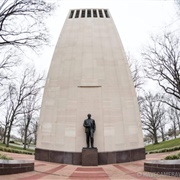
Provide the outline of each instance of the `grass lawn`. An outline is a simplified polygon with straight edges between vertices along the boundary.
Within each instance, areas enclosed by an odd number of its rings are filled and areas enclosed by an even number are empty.
[[[153,145],[155,144],[153,144],[145,146],[145,148],[146,152],[151,151],[158,150],[162,149],[169,148],[177,146],[180,146],[180,138],[178,138],[176,139],[170,140],[162,142],[158,144]]]
[[[30,152],[32,153],[33,152],[35,151],[31,149],[27,149],[25,151],[22,147],[18,147],[13,145],[9,145],[9,147],[6,147],[6,145],[2,143],[0,143],[0,151],[1,149],[1,148],[5,148],[17,150],[21,151]]]

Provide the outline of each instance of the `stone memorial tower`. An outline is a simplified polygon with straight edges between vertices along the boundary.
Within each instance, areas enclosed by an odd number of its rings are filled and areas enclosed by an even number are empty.
[[[81,165],[82,163],[82,148],[86,146],[86,136],[84,131],[83,122],[89,112],[96,121],[96,130],[94,134],[94,146],[98,148],[97,160],[98,164],[103,164],[118,163],[139,160],[145,158],[145,153],[139,112],[136,94],[126,56],[119,36],[111,15],[107,9],[78,9],[74,10],[70,10],[57,43],[52,60],[44,92],[40,117],[37,142],[35,153],[35,159],[52,162]]]

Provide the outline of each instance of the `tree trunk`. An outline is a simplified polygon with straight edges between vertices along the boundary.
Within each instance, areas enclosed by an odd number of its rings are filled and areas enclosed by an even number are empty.
[[[36,122],[34,135],[35,139],[35,146],[37,142],[37,135],[38,123]]]
[[[11,123],[8,130],[7,138],[6,147],[9,147],[10,136],[12,125]]]
[[[27,126],[25,126],[24,139],[24,147],[22,148],[26,149],[27,139]]]
[[[31,118],[28,114],[27,119],[27,124],[25,126],[25,130],[24,134],[25,132],[24,137],[24,149],[26,149],[27,139],[27,133],[29,126]]]
[[[174,125],[173,129],[174,139],[176,139],[176,123],[177,122],[173,121],[173,127]]]
[[[35,144],[36,146],[37,142],[37,135],[35,135],[34,145]]]
[[[165,141],[164,131],[162,127],[161,129],[162,141]]]
[[[3,138],[3,144],[6,144],[6,136],[7,130],[7,126],[5,126]]]
[[[154,140],[154,144],[158,144],[157,133],[155,129],[154,131],[154,135],[153,133]]]
[[[176,139],[176,129],[174,129],[174,139]]]
[[[9,147],[10,136],[13,123],[14,118],[11,118],[10,124],[9,124],[7,138],[6,147]]]
[[[178,127],[180,133],[180,122],[179,118],[177,118],[178,120]]]

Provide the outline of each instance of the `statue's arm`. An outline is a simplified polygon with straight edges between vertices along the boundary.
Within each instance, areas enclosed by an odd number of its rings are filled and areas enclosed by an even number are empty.
[[[96,129],[96,125],[94,120],[93,119],[94,127],[94,133]]]
[[[83,126],[86,127],[85,121],[84,120]]]

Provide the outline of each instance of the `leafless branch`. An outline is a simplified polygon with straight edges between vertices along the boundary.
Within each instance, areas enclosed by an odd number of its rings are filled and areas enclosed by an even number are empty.
[[[48,43],[47,29],[46,29],[44,24],[42,20],[45,16],[50,14],[54,8],[55,7],[53,4],[47,3],[43,0],[14,0],[10,1],[6,0],[2,0],[0,4],[0,46],[10,46],[19,47],[24,46],[29,47],[34,49],[41,45],[43,44],[41,43]]]
[[[165,112],[163,104],[164,105],[161,101],[158,100],[162,98],[159,94],[153,95],[150,93],[148,93],[143,96],[143,97],[139,97],[141,98],[140,108],[142,125],[143,129],[149,132],[153,136],[155,144],[156,143],[158,143],[157,136],[158,131],[162,125],[164,121],[165,117]]]
[[[37,99],[40,94],[41,91],[44,86],[43,82],[45,78],[41,75],[37,75],[37,74],[34,68],[29,68],[27,67],[22,74],[22,78],[19,78],[19,82],[9,84],[8,95],[9,101],[7,101],[8,105],[7,113],[8,115],[7,117],[9,122],[8,127],[7,146],[9,145],[9,140],[12,127],[16,122],[21,115],[25,114],[31,120],[32,115],[33,111],[39,110],[39,104],[34,104],[37,103]]]
[[[165,93],[170,95],[175,98],[180,99],[180,41],[177,37],[170,33],[165,33],[162,37],[152,38],[152,40],[153,44],[147,47],[147,48],[142,54],[145,60],[145,70],[147,78],[151,79],[157,82],[162,89]],[[171,102],[167,102],[168,105]]]

